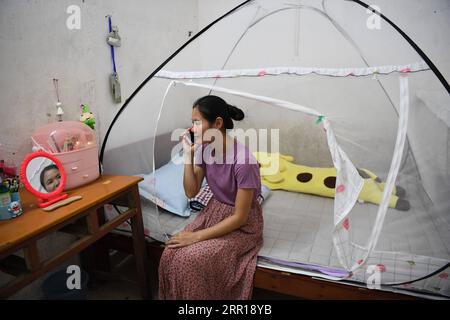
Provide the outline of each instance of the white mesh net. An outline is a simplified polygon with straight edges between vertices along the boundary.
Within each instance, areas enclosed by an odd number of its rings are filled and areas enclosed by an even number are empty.
[[[235,127],[259,132],[277,130],[279,150],[253,149],[293,156],[292,161],[283,160],[289,169],[280,184],[265,182],[273,191],[263,206],[265,222],[264,241],[259,263],[272,268],[287,268],[294,272],[315,272],[322,276],[376,285],[384,289],[399,289],[449,295],[448,265],[450,258],[449,146],[450,98],[446,89],[424,60],[392,26],[382,20],[380,29],[370,29],[366,9],[351,1],[311,1],[286,4],[282,1],[253,1],[214,25],[171,60],[139,93],[123,112],[111,131],[103,163],[106,172],[148,175],[170,161],[172,149],[178,142],[170,136],[175,129],[190,127],[192,104],[198,97],[209,94],[218,95],[245,112],[245,120],[235,123]],[[170,204],[155,195],[167,184],[179,185],[180,181],[155,181],[150,179],[143,182],[153,184],[153,201],[159,204],[159,211],[149,200],[143,200],[144,222],[151,237],[161,241],[193,219],[195,214],[182,218],[166,212]],[[335,197],[318,196],[330,189],[335,190]],[[301,179],[309,172],[312,178],[307,181]],[[259,146],[265,137],[258,136]]]

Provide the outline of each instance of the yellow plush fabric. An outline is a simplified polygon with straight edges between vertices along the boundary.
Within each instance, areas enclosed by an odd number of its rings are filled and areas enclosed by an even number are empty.
[[[292,156],[276,153],[254,152],[254,155],[260,165],[261,182],[269,188],[273,190],[281,189],[284,190],[334,198],[335,193],[336,171],[334,167],[329,168],[311,167],[295,164]],[[360,174],[364,180],[363,188],[358,198],[359,201],[379,204],[382,198],[382,194],[384,189],[384,183],[373,173],[366,169],[359,169]],[[402,205],[398,206],[397,188],[394,188],[389,201],[389,207],[405,210],[409,210],[409,204],[404,199]]]

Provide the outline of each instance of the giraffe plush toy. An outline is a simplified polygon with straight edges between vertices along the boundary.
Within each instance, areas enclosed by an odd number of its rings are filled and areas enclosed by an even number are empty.
[[[253,152],[260,166],[261,182],[269,188],[273,190],[281,189],[289,191],[298,192],[334,198],[336,181],[336,171],[335,167],[327,168],[309,167],[293,163],[294,157],[277,153]],[[360,175],[364,180],[364,184],[362,190],[359,195],[358,201],[380,204],[385,184],[375,174],[366,169],[357,169]],[[395,186],[389,200],[389,207],[404,211],[409,210],[410,206],[409,202],[404,199],[406,192],[402,187]]]

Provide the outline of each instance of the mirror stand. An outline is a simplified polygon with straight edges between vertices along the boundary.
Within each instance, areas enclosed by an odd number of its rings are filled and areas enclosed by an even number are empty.
[[[40,208],[44,208],[57,202],[65,199],[68,197],[68,194],[64,193],[65,194],[59,194],[55,196],[48,198],[46,198],[38,197],[38,205]]]

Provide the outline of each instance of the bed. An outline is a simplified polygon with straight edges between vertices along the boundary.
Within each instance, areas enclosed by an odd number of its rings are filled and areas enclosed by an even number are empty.
[[[406,286],[401,288],[385,287],[380,290],[369,290],[366,284],[368,274],[363,272],[345,280],[339,280],[348,273],[341,267],[332,242],[333,214],[333,199],[279,190],[273,191],[263,203],[264,227],[264,244],[258,255],[257,270],[255,276],[255,287],[307,299],[408,299],[422,297],[440,297],[430,292],[412,290]],[[156,269],[166,235],[174,234],[195,218],[195,213],[187,218],[178,216],[159,208],[157,214],[156,205],[142,197],[141,205],[148,242],[148,253]],[[435,220],[424,224],[424,218],[418,210],[406,213],[389,215],[386,225],[400,237],[408,230],[412,230],[428,241],[420,243],[424,250],[432,250],[434,256],[444,258],[449,255],[448,243],[442,240],[446,236],[440,234],[446,230],[440,230]],[[104,167],[106,172],[118,174],[138,174],[135,168],[142,168],[142,160],[151,159],[152,140],[147,139],[134,144],[112,149],[105,153]],[[406,249],[421,253],[416,240],[411,238],[408,248],[399,248],[395,237],[381,237],[376,248],[376,255],[381,255],[381,259],[391,259],[389,251]],[[365,203],[357,203],[354,210],[358,213],[360,228],[354,230],[356,239],[363,236],[370,228],[368,216],[376,215],[377,206]],[[131,240],[128,233],[126,224],[105,240],[106,248],[131,251]],[[173,143],[168,142],[169,135],[158,136],[156,141],[155,164],[156,168],[167,161]],[[399,272],[391,274],[387,273],[382,276],[391,277],[392,283],[404,280],[397,279]],[[138,151],[135,157],[127,157],[126,166],[121,163],[122,155],[134,154]],[[148,162],[147,167],[151,170],[152,165]],[[423,263],[424,267],[429,268],[429,264]]]

